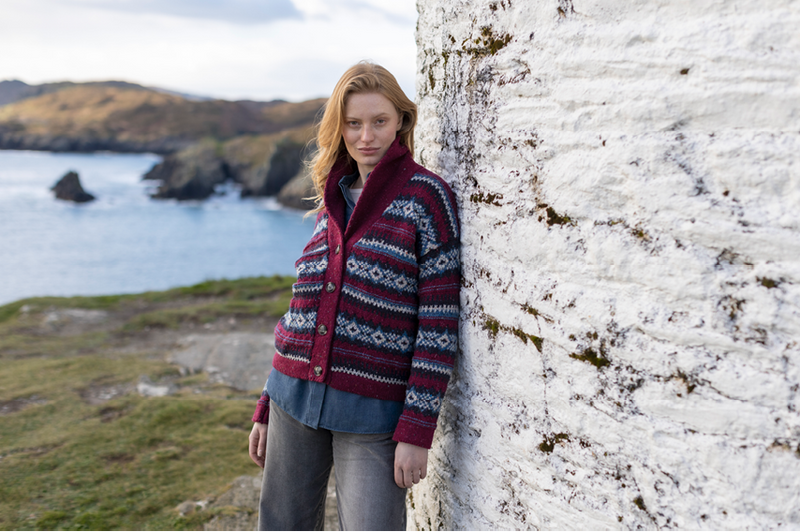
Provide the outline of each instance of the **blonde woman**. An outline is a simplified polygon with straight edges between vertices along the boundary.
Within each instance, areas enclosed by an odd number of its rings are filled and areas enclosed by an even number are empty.
[[[263,530],[322,530],[327,480],[334,464],[341,530],[406,530],[405,490],[427,476],[427,457],[457,349],[460,274],[458,217],[453,193],[442,179],[414,162],[412,155],[417,112],[392,75],[379,65],[363,62],[348,69],[337,84],[325,108],[317,134],[318,152],[311,166],[317,192],[316,227],[297,264],[297,277],[290,308],[275,329],[276,348],[272,371],[257,406],[249,442],[249,455],[264,470],[258,527]]]

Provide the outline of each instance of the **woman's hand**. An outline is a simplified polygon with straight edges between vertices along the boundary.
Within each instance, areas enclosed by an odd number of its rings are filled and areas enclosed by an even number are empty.
[[[396,447],[394,469],[395,482],[401,488],[410,488],[413,484],[417,484],[420,480],[425,478],[427,473],[427,467],[428,451],[427,449],[403,442],[399,442]]]
[[[263,469],[265,464],[265,460],[267,439],[268,425],[255,422],[249,437],[249,456],[257,465]]]

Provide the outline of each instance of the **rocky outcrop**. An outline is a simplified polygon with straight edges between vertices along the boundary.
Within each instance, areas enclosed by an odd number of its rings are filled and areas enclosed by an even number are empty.
[[[95,196],[84,191],[79,179],[79,175],[73,171],[69,171],[50,189],[54,192],[57,199],[79,203],[89,202],[95,200]]]
[[[229,168],[234,181],[240,184],[242,197],[255,196],[275,196],[297,174],[301,167],[312,132],[311,128],[306,127],[275,135],[242,137],[226,142],[221,153]]]
[[[285,185],[277,195],[277,199],[282,205],[301,210],[310,210],[314,208],[315,202],[309,198],[313,197],[315,193],[312,179],[307,168],[304,165],[299,172]]]
[[[146,153],[169,154],[191,146],[194,141],[186,139],[164,137],[150,141],[136,142],[127,142],[112,138],[87,138],[52,135],[28,135],[5,131],[0,126],[0,149],[15,150],[21,150],[88,153],[100,151],[109,151],[119,153]]]
[[[11,150],[21,150],[88,153],[100,151],[108,151],[120,153],[146,153],[169,154],[186,148],[194,144],[195,140],[191,139],[167,136],[148,140],[128,140],[112,137],[105,137],[41,134],[32,134],[21,131],[17,124],[0,124],[0,149]]]
[[[206,140],[198,143],[175,154],[169,155],[160,163],[154,166],[143,178],[149,180],[160,180],[161,183],[152,197],[158,199],[199,200],[206,199],[214,193],[215,187],[226,181],[231,176],[223,159],[218,155],[219,149],[219,144],[211,140]]]
[[[166,157],[162,162],[155,165],[143,178],[162,182],[153,197],[161,199],[198,200],[206,199],[214,193],[215,187],[229,180],[241,185],[241,197],[256,196],[276,196],[292,178],[298,174],[309,138],[312,133],[311,128],[302,128],[274,135],[243,136],[224,143],[206,140]]]

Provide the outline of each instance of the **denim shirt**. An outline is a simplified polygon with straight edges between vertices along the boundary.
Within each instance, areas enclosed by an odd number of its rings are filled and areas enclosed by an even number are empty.
[[[314,429],[320,428],[341,432],[364,434],[376,434],[394,432],[403,409],[404,402],[380,400],[334,389],[325,384],[294,378],[273,370],[267,380],[267,391],[271,401],[296,420]],[[339,184],[346,203],[345,223],[348,223],[356,205],[349,192],[349,186],[359,178],[357,172],[340,179]]]

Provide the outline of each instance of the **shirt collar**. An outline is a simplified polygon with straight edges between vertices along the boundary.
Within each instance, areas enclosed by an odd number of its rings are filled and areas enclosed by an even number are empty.
[[[341,178],[338,183],[341,190],[346,203],[351,209],[355,207],[355,203],[352,198],[347,189],[355,182],[357,181],[359,176],[359,172],[357,171],[351,174],[346,175]]]
[[[339,180],[339,184],[340,188],[346,187],[350,187],[354,182],[358,180],[359,172],[355,171],[354,173],[344,176]]]

